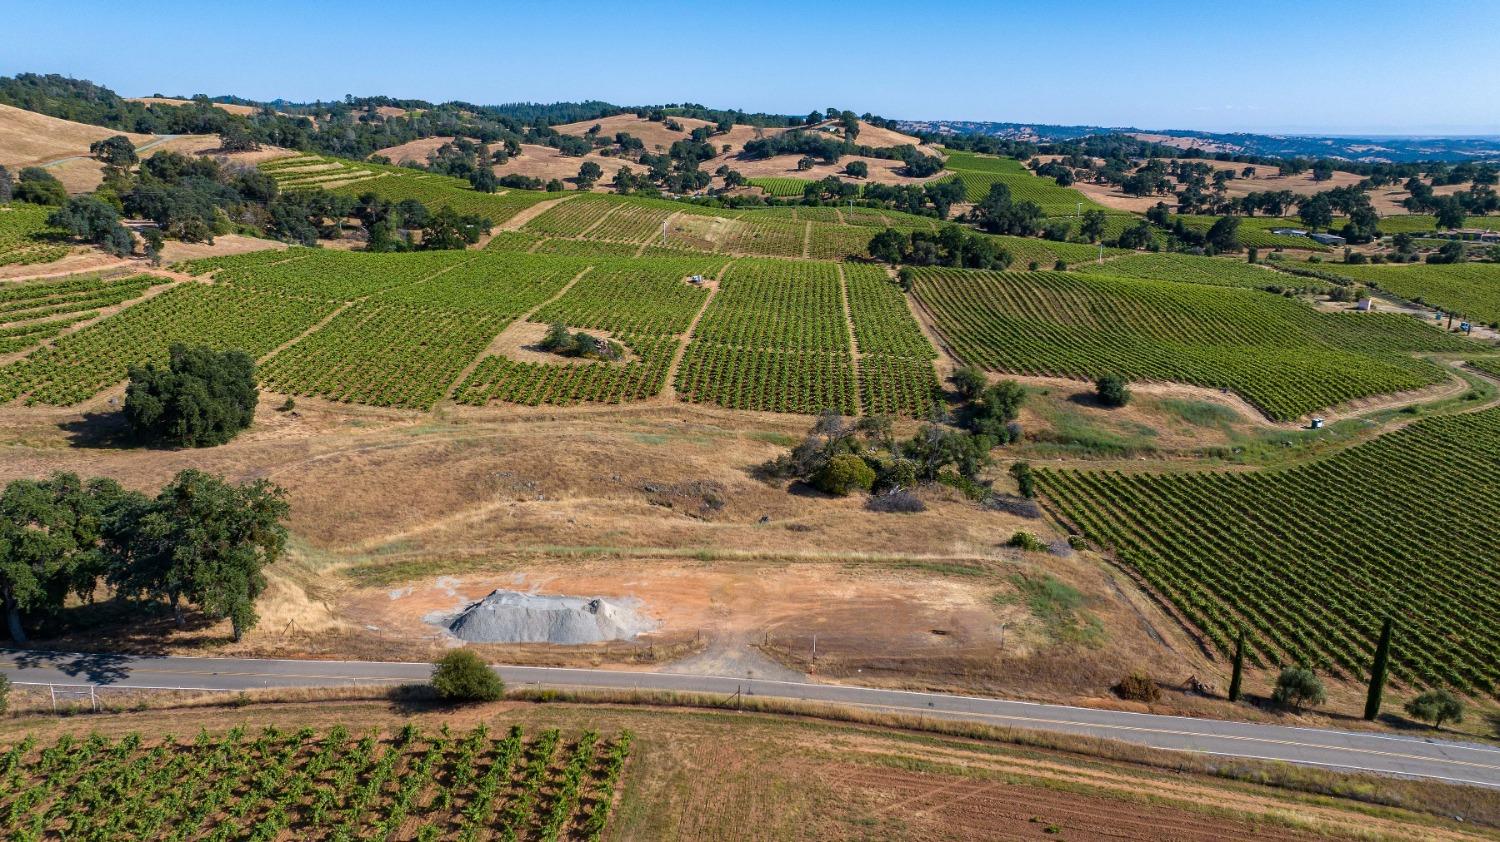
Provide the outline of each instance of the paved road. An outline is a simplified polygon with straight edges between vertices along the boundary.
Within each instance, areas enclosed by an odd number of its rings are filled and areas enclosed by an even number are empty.
[[[1277,760],[1342,770],[1428,778],[1500,789],[1500,748],[1413,737],[1151,715],[953,695],[885,690],[837,685],[682,674],[558,668],[500,667],[499,672],[511,686],[538,683],[544,687],[660,690],[730,695],[734,693],[833,703],[848,706],[1122,740],[1159,748],[1251,759]],[[421,663],[233,659],[0,651],[0,671],[15,683],[231,691],[252,688],[392,684],[420,681],[429,677],[431,666]]]

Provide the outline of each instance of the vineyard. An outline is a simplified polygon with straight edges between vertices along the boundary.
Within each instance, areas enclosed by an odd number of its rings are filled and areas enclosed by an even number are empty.
[[[1073,273],[1003,273],[924,268],[917,271],[916,295],[933,312],[940,330],[963,360],[995,371],[1092,379],[1114,371],[1130,379],[1175,381],[1236,391],[1271,418],[1285,420],[1356,398],[1415,389],[1442,381],[1447,376],[1437,365],[1409,356],[1416,351],[1472,351],[1474,344],[1430,329],[1406,316],[1320,313],[1295,301],[1254,291]]]
[[[883,269],[865,264],[850,264],[843,267],[855,342],[859,353],[858,370],[860,403],[863,413],[923,417],[942,403],[941,388],[932,365],[937,355],[909,311],[904,294]]]
[[[531,405],[588,402],[617,403],[653,397],[664,388],[668,368],[684,334],[709,292],[688,282],[691,275],[714,275],[723,267],[711,257],[691,260],[670,260],[601,262],[584,274],[565,294],[540,309],[531,319],[543,324],[562,323],[571,328],[608,331],[632,353],[625,362],[521,362],[498,354],[484,358],[456,392],[455,399],[462,404],[481,405],[497,400]]]
[[[191,282],[180,285],[77,332],[58,338],[54,343],[0,369],[0,404],[26,394],[28,404],[72,405],[88,399],[100,391],[125,379],[129,366],[150,361],[165,362],[171,344],[179,342],[246,351],[258,357],[291,340],[334,311],[336,304],[264,293],[251,289]]]
[[[1302,250],[1329,251],[1328,247],[1306,237],[1271,233],[1274,228],[1306,228],[1300,220],[1266,217],[1239,217],[1238,238],[1242,246],[1263,249],[1292,248]],[[1203,233],[1207,232],[1220,217],[1201,215],[1181,215],[1171,217],[1175,220],[1181,220],[1187,228]]]
[[[1260,289],[1275,286],[1313,286],[1324,289],[1332,285],[1313,280],[1292,277],[1261,266],[1230,258],[1200,257],[1188,254],[1170,253],[1144,253],[1127,255],[1101,264],[1081,264],[1080,270],[1089,273],[1150,280],[1162,280],[1221,286]]]
[[[628,731],[609,738],[591,730],[572,737],[551,729],[528,737],[518,725],[500,737],[481,724],[466,732],[424,732],[410,725],[393,734],[352,734],[347,728],[247,731],[241,727],[218,736],[201,731],[194,740],[148,742],[133,734],[114,740],[96,735],[81,740],[66,736],[47,746],[30,737],[0,755],[0,831],[9,840],[76,839],[256,840],[299,839],[477,840],[482,839],[598,839],[603,834],[632,740]]]
[[[305,248],[295,248],[282,252],[261,252],[197,261],[183,267],[195,275],[214,270],[216,281],[264,292],[330,301],[347,301],[393,287],[410,284],[474,259],[475,255],[467,252],[438,251],[384,254]]]
[[[1472,368],[1496,378],[1500,378],[1500,357],[1482,357],[1473,359],[1466,362]]]
[[[1001,182],[1010,188],[1012,200],[1016,202],[1029,201],[1038,204],[1045,216],[1070,217],[1077,213],[1081,201],[1083,210],[1108,210],[1074,189],[1057,185],[1054,179],[1036,176],[1018,160],[948,150],[946,168],[956,173],[956,178],[964,185],[967,201],[979,202],[987,196],[992,185]]]
[[[761,188],[769,196],[780,198],[801,197],[804,193],[805,186],[813,182],[805,179],[786,177],[749,178],[748,183],[752,186]]]
[[[1500,322],[1500,264],[1485,263],[1430,264],[1418,263],[1406,265],[1354,265],[1340,264],[1329,267],[1329,271],[1387,290],[1398,296],[1445,310],[1463,314],[1480,322]]]
[[[732,408],[811,413],[831,408],[850,415],[855,411],[855,380],[839,275],[835,264],[745,259],[736,262],[725,272],[719,292],[699,322],[678,374],[676,388],[680,396],[693,402],[708,401]]]
[[[274,178],[282,190],[319,189],[350,196],[374,193],[391,202],[414,199],[434,210],[449,206],[459,213],[486,217],[496,224],[503,223],[521,210],[545,200],[557,198],[555,194],[535,191],[511,190],[490,194],[474,191],[465,180],[405,168],[366,162],[356,162],[310,155],[303,155],[261,163],[258,168]]]
[[[71,325],[98,317],[102,308],[111,307],[139,296],[162,280],[146,274],[115,280],[103,280],[97,276],[78,276],[16,284],[0,287],[0,354],[9,354],[24,350],[56,336]]]
[[[0,207],[0,265],[45,263],[57,260],[69,253],[69,247],[55,238],[60,233],[45,223],[53,208],[23,203],[17,203],[6,207]]]
[[[1493,540],[1494,525],[1500,517],[1500,409],[1427,419],[1328,458],[1283,470],[1159,474],[1050,469],[1037,472],[1045,500],[1064,518],[1137,570],[1224,654],[1231,653],[1238,630],[1247,629],[1250,646],[1264,663],[1304,662],[1355,677],[1366,675],[1383,619],[1395,618],[1398,639],[1392,654],[1392,673],[1405,682],[1497,694],[1500,672],[1500,557]]]

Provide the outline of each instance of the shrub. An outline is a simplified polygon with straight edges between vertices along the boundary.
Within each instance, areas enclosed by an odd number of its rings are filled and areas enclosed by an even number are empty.
[[[987,385],[987,379],[983,371],[975,366],[965,366],[955,370],[951,378],[953,383],[960,397],[965,400],[974,400],[983,392]]]
[[[877,472],[876,488],[882,491],[891,491],[912,488],[918,484],[919,476],[919,469],[917,464],[914,460],[903,458],[893,458],[882,463]]]
[[[841,453],[832,457],[814,477],[814,485],[824,492],[840,496],[844,496],[856,489],[868,491],[873,487],[875,480],[875,472],[859,456],[849,453]]]
[[[184,447],[203,447],[224,444],[252,422],[258,397],[254,375],[254,361],[246,352],[235,350],[219,352],[206,347],[190,347],[176,343],[171,347],[168,368],[162,369],[151,363],[130,369],[124,408],[125,416],[133,431],[143,438]]]
[[[478,701],[496,701],[504,695],[504,684],[498,675],[475,653],[466,649],[454,649],[435,662],[431,685],[441,698],[455,702]]]
[[[896,489],[870,497],[866,504],[866,508],[871,511],[886,513],[918,513],[926,510],[926,506],[923,501],[910,491],[903,489]]]
[[[1122,407],[1128,404],[1131,398],[1127,380],[1122,376],[1115,374],[1101,376],[1095,383],[1096,395],[1099,401],[1106,406],[1113,407]]]
[[[1118,682],[1113,689],[1118,696],[1123,699],[1150,703],[1154,703],[1160,700],[1161,696],[1160,688],[1150,676],[1140,671],[1133,671]]]
[[[1068,546],[1075,551],[1083,551],[1088,549],[1089,545],[1087,540],[1083,535],[1077,534],[1070,534],[1067,539]]]
[[[11,683],[7,676],[0,675],[0,713],[4,713],[8,708],[9,694],[11,690]]]
[[[1278,678],[1272,696],[1272,701],[1277,705],[1300,711],[1303,706],[1316,706],[1326,702],[1326,691],[1323,683],[1310,668],[1298,666],[1284,668]]]
[[[1025,531],[1016,531],[1007,542],[1007,546],[1018,548],[1026,551],[1039,552],[1045,551],[1049,548],[1032,533]]]
[[[1425,693],[1409,701],[1405,706],[1405,712],[1419,720],[1431,723],[1436,730],[1440,730],[1444,721],[1462,722],[1465,712],[1463,702],[1448,690],[1440,688]]]

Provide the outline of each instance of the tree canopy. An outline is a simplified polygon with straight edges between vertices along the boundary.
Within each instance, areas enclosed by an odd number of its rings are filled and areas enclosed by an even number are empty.
[[[216,351],[206,347],[175,344],[170,348],[170,362],[164,369],[152,363],[130,369],[124,409],[127,421],[138,436],[151,441],[183,447],[203,447],[225,444],[251,423],[258,400],[253,359],[242,350]]]

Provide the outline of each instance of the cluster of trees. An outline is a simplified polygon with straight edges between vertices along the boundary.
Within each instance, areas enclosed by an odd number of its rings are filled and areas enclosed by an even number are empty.
[[[62,205],[50,221],[74,236],[100,245],[118,256],[133,253],[135,240],[120,223],[121,216],[150,219],[157,227],[143,232],[147,257],[157,257],[163,236],[190,242],[212,242],[215,236],[242,230],[312,246],[318,238],[338,236],[355,202],[349,197],[317,190],[280,193],[273,178],[252,167],[221,164],[213,158],[186,155],[166,149],[140,161],[127,138],[116,136],[93,143],[93,155],[104,164],[103,181],[93,195],[68,198],[59,183],[43,170],[24,172],[15,197]]]
[[[119,211],[113,206],[100,199],[90,195],[73,197],[67,200],[64,206],[48,215],[47,224],[63,229],[71,236],[100,246],[105,251],[116,256],[125,256],[134,252],[135,241],[130,232],[121,224]]]
[[[1159,202],[1146,212],[1146,222],[1165,230],[1168,235],[1168,249],[1175,251],[1190,251],[1207,254],[1239,251],[1242,247],[1237,233],[1242,220],[1235,217],[1220,217],[1205,231],[1200,231],[1188,225],[1181,217],[1173,216],[1165,203]],[[1119,240],[1121,247],[1133,247],[1124,245],[1127,240],[1133,243],[1139,238],[1146,236],[1155,237],[1148,231],[1128,230]]]
[[[968,215],[969,219],[981,229],[993,234],[1004,234],[1020,236],[1034,236],[1040,228],[1043,217],[1041,206],[1028,200],[1013,202],[1009,186],[1003,183],[994,183],[990,188],[985,198],[978,203]]]
[[[830,412],[819,417],[806,437],[787,453],[762,466],[761,473],[769,478],[800,479],[825,492],[842,496],[859,490],[881,494],[909,491],[924,483],[938,481],[945,470],[950,468],[971,482],[988,464],[992,441],[940,424],[925,424],[912,438],[902,441],[895,438],[890,418],[870,417],[851,420]]]
[[[827,493],[843,496],[858,491],[872,492],[888,504],[894,501],[907,505],[883,508],[905,511],[920,510],[920,504],[905,494],[923,483],[942,482],[975,489],[980,473],[991,464],[990,452],[996,446],[1017,441],[1022,433],[1016,420],[1027,393],[1013,380],[989,385],[982,371],[966,367],[955,374],[954,382],[962,402],[948,424],[935,420],[923,425],[910,439],[896,439],[890,418],[870,417],[850,420],[830,411],[819,417],[806,437],[787,453],[761,466],[761,474],[772,479],[800,479]]]
[[[1079,220],[1079,238],[1085,242],[1094,243],[1099,241],[1106,232],[1108,224],[1108,216],[1103,210],[1086,210]],[[1048,220],[1043,227],[1042,236],[1047,239],[1057,241],[1067,241],[1072,231],[1073,220],[1064,218]]]
[[[1311,228],[1331,228],[1336,213],[1348,217],[1340,233],[1352,244],[1368,243],[1379,236],[1378,226],[1379,218],[1367,194],[1354,185],[1323,191],[1297,199],[1298,216]]]
[[[969,231],[956,225],[943,225],[937,233],[917,230],[906,232],[888,228],[875,235],[869,243],[868,250],[872,258],[882,262],[915,266],[946,266],[964,268],[1004,270],[1012,263],[1012,254],[992,239]]]
[[[934,216],[940,219],[946,219],[953,205],[965,201],[965,190],[962,183],[955,179],[932,182],[920,185],[902,185],[864,184],[861,195],[865,201],[912,214]]]
[[[597,337],[582,331],[570,332],[564,323],[553,323],[538,345],[542,350],[568,357],[581,357],[611,361],[620,360],[623,355],[623,348],[618,343]]]
[[[1463,227],[1467,216],[1486,215],[1500,211],[1500,196],[1492,185],[1493,181],[1482,182],[1476,179],[1474,185],[1467,191],[1441,196],[1435,194],[1432,187],[1414,176],[1404,184],[1411,195],[1403,201],[1403,207],[1414,213],[1429,213],[1437,216],[1437,227],[1447,229]],[[1487,179],[1493,174],[1493,170],[1484,170],[1480,177]]]
[[[287,535],[283,522],[290,511],[282,490],[263,480],[235,486],[216,476],[192,469],[179,472],[154,498],[124,488],[111,479],[82,480],[74,474],[59,473],[45,480],[20,479],[10,482],[0,496],[0,592],[12,641],[26,643],[28,626],[58,617],[71,597],[90,604],[103,584],[112,588],[118,596],[168,602],[180,627],[184,621],[184,605],[194,606],[211,619],[229,618],[235,641],[256,624],[255,601],[266,585],[263,569],[282,555]]]
[[[62,205],[67,199],[67,192],[61,182],[46,170],[40,167],[26,167],[21,169],[17,178],[12,176],[4,167],[0,167],[0,202],[19,201],[42,205]]]
[[[143,440],[180,447],[206,447],[224,444],[251,424],[258,401],[254,360],[247,353],[237,350],[216,351],[202,346],[191,347],[180,344],[170,346],[168,365],[161,367],[152,362],[130,368],[124,407],[124,415],[134,434]]]

